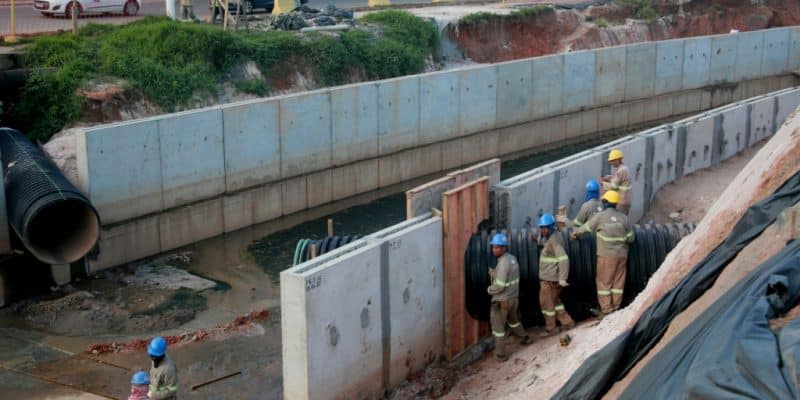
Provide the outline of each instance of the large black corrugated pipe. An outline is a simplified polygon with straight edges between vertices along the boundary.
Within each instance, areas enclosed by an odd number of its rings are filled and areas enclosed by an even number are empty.
[[[21,132],[8,128],[0,128],[0,156],[3,162],[5,191],[9,223],[24,245],[37,259],[50,264],[66,264],[78,260],[87,254],[98,242],[100,230],[100,222],[96,211],[89,201],[65,178],[57,166]]]
[[[626,282],[624,292],[623,305],[629,303],[646,285],[648,280],[679,240],[694,230],[694,224],[667,224],[657,225],[634,226],[635,241],[629,248]],[[561,297],[568,312],[576,319],[581,320],[590,316],[588,309],[597,306],[595,278],[596,254],[595,236],[591,234],[583,235],[577,240],[570,240],[568,231],[562,233],[570,261],[569,286],[562,291]],[[538,269],[539,249],[536,239],[539,230],[506,230],[510,241],[509,252],[517,257],[520,265],[520,310],[524,326],[540,325],[544,323],[540,310],[538,295],[539,291]],[[492,254],[488,243],[493,232],[483,232],[473,235],[465,252],[466,307],[472,317],[481,320],[489,320],[490,297],[485,290],[491,282],[487,271],[496,265],[496,259]]]
[[[312,245],[316,245],[316,255],[319,256],[351,242],[360,239],[362,235],[354,235],[350,236],[333,236],[322,239],[300,239],[297,243],[293,260],[293,266],[302,263],[311,259],[311,251]]]

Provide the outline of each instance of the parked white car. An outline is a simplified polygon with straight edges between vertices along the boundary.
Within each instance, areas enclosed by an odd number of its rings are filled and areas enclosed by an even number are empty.
[[[78,0],[77,16],[85,14],[122,14],[128,16],[132,16],[138,13],[140,6],[139,0]],[[72,0],[34,0],[33,7],[47,17],[56,16],[65,16],[71,19],[73,4]]]

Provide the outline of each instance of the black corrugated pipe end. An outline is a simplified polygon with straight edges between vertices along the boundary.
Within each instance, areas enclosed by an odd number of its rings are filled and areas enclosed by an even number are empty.
[[[96,210],[72,183],[67,180],[56,165],[22,133],[10,128],[0,128],[0,155],[3,165],[5,192],[9,223],[24,245],[37,259],[50,264],[67,264],[81,259],[96,245],[100,234],[100,220]]]

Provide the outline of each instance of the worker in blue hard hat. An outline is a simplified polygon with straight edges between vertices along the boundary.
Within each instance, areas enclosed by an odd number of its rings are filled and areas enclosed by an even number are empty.
[[[150,382],[148,373],[144,371],[139,371],[134,373],[131,380],[131,393],[127,400],[149,400],[148,391]]]
[[[545,243],[540,254],[539,265],[540,290],[539,294],[540,308],[545,320],[545,330],[541,336],[548,336],[556,332],[558,322],[564,330],[572,327],[576,324],[566,310],[560,298],[561,289],[568,286],[569,264],[569,259],[564,247],[563,236],[555,229],[556,220],[552,214],[546,213],[541,216],[538,224],[540,232],[540,238],[544,239]]]
[[[155,400],[172,400],[177,399],[178,385],[178,379],[176,366],[171,359],[166,353],[167,349],[167,341],[162,337],[155,337],[150,343],[147,350],[152,362],[152,367],[150,373],[150,389],[148,393],[149,398]]]
[[[586,184],[586,188],[585,201],[581,207],[573,222],[574,226],[578,228],[582,227],[593,215],[603,211],[603,205],[599,198],[600,196],[600,184],[597,180],[591,179]]]
[[[500,361],[505,361],[509,358],[505,351],[506,327],[507,324],[513,334],[520,337],[523,345],[531,344],[530,338],[520,322],[518,309],[519,281],[520,276],[519,265],[515,256],[508,253],[509,242],[507,236],[502,233],[495,233],[490,242],[492,253],[497,259],[497,266],[489,271],[491,283],[487,290],[492,297],[490,316],[491,329],[495,340],[494,357]]]

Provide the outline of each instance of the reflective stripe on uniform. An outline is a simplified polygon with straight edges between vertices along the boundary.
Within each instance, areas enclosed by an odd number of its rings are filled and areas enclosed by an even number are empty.
[[[508,323],[509,327],[514,328],[518,327],[520,326],[520,322],[514,324]]]
[[[618,191],[627,191],[631,189],[633,187],[629,186],[621,186],[612,184],[611,187]]]
[[[555,316],[556,314],[555,310],[546,310],[542,309],[542,313],[546,316]]]
[[[555,307],[556,312],[557,311],[561,311],[565,310],[565,308],[563,304],[560,304]]]
[[[581,222],[577,219],[576,219],[572,222],[576,225],[574,226],[579,228],[583,226],[583,223]]]
[[[611,291],[609,290],[597,290],[598,295],[603,296],[609,296],[611,295]]]
[[[633,231],[629,231],[625,236],[621,237],[614,237],[606,236],[599,232],[596,233],[597,237],[607,242],[626,242],[628,238],[633,237]]]
[[[609,291],[613,294],[623,294],[623,290],[621,289],[615,289],[613,288]]]
[[[518,283],[519,279],[515,279],[507,283],[504,281],[499,279],[495,279],[493,283],[499,286],[508,287]]]
[[[503,337],[505,336],[505,332],[500,332],[492,331],[493,335],[496,337]]]
[[[564,256],[555,257],[551,257],[541,256],[540,258],[540,262],[550,262],[555,263],[563,261],[567,261],[569,260],[567,255],[562,255]]]

